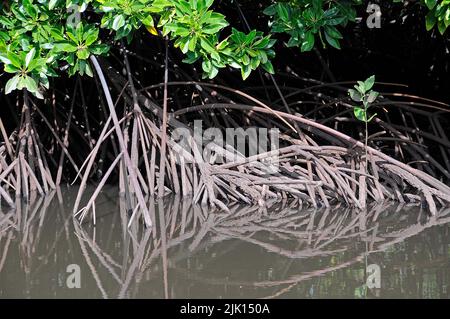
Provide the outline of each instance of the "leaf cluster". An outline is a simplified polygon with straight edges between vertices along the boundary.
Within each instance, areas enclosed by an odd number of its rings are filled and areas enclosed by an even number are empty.
[[[373,90],[372,88],[375,82],[375,77],[374,75],[363,81],[358,81],[354,88],[347,91],[351,99],[356,102],[362,103],[362,106],[355,106],[353,109],[355,117],[360,121],[365,122],[369,122],[378,114],[369,115],[368,110],[371,105],[378,97],[379,93]]]
[[[270,23],[272,32],[277,33],[287,33],[290,37],[287,43],[287,47],[300,47],[302,52],[311,51],[319,40],[323,47],[329,46],[340,49],[340,40],[344,38],[338,28],[346,26],[349,21],[355,21],[356,17],[356,6],[363,2],[359,0],[350,1],[346,0],[292,0],[290,1],[278,1],[268,7],[264,11],[265,14],[271,17]]]
[[[89,61],[90,56],[106,55],[116,41],[124,38],[131,42],[135,31],[143,27],[147,28],[151,33],[168,37],[186,56],[185,62],[192,63],[199,61],[205,78],[214,78],[218,73],[219,69],[230,66],[240,69],[244,80],[261,65],[266,71],[273,73],[273,67],[270,60],[276,53],[271,49],[275,41],[255,30],[247,34],[232,28],[225,37],[223,30],[229,26],[225,16],[211,9],[214,0],[13,0],[6,6],[0,7],[0,59],[6,72],[12,75],[5,88],[5,93],[25,89],[41,99],[43,90],[48,88],[49,77],[55,77],[66,70],[70,76],[76,74],[94,76]]]

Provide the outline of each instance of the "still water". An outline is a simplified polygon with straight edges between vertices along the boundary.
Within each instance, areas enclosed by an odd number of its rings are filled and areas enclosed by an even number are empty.
[[[82,224],[72,218],[72,207],[76,193],[75,189],[64,189],[45,198],[32,198],[30,204],[22,204],[14,211],[0,206],[0,298],[450,298],[450,209],[442,209],[437,216],[430,216],[426,210],[419,207],[394,204],[375,205],[364,212],[338,207],[317,210],[301,208],[296,201],[276,202],[267,208],[229,205],[230,213],[224,213],[172,197],[149,203],[155,226],[146,230],[140,222],[129,226],[125,204],[113,190],[105,191],[96,203],[96,227],[92,222],[92,215],[88,215]]]

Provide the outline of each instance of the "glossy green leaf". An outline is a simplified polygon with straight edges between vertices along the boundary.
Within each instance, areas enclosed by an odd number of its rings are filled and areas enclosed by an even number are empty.
[[[8,94],[12,92],[12,91],[17,89],[17,86],[20,78],[19,75],[17,75],[10,79],[9,79],[5,86],[5,94]]]
[[[363,108],[359,107],[355,107],[353,110],[355,117],[360,121],[366,122],[366,112]]]
[[[26,76],[22,78],[21,78],[23,82],[24,86],[29,92],[33,93],[37,92],[38,88],[37,82],[31,77],[30,76]]]
[[[364,83],[364,87],[366,92],[372,89],[373,86],[375,82],[375,75],[372,75],[372,76],[365,80]]]
[[[301,51],[304,52],[311,51],[314,46],[315,40],[314,36],[312,32],[307,32],[301,46]]]
[[[25,63],[25,67],[27,68],[35,56],[36,52],[35,48],[33,48],[26,54]]]

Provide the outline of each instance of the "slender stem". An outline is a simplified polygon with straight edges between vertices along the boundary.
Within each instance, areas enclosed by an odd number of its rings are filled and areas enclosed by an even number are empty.
[[[366,174],[368,170],[367,166],[368,160],[367,156],[368,152],[367,153],[368,143],[368,122],[367,105],[363,106],[365,107],[365,166]]]

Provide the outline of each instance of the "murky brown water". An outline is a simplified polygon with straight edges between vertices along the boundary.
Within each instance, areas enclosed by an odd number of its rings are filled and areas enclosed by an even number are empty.
[[[65,190],[42,199],[37,198],[29,205],[22,205],[17,212],[0,209],[0,298],[270,298],[450,298],[450,209],[442,210],[438,216],[430,217],[426,211],[419,208],[389,204],[371,207],[366,214],[338,206],[328,210],[300,209],[296,203],[278,203],[265,210],[256,207],[230,206],[231,214],[210,210],[173,197],[149,203],[156,227],[144,230],[141,224],[135,223],[128,228],[124,205],[113,191],[105,192],[96,206],[97,226],[93,227],[89,215],[82,225],[72,219],[71,210],[76,190]],[[82,288],[68,288],[79,283]]]

